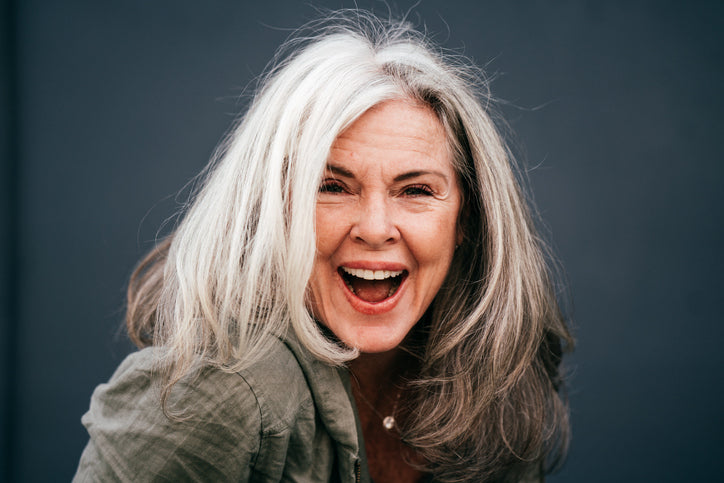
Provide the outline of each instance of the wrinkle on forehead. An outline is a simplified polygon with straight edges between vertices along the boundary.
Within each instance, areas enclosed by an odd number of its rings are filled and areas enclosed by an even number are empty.
[[[356,151],[363,149],[373,152],[384,152],[388,158],[394,150],[403,153],[416,153],[426,158],[451,157],[451,152],[445,130],[438,118],[430,108],[419,103],[407,100],[386,101],[371,108],[338,136],[331,150],[354,159]],[[373,115],[384,113],[386,123],[379,122],[380,117]],[[433,141],[445,138],[445,143]]]

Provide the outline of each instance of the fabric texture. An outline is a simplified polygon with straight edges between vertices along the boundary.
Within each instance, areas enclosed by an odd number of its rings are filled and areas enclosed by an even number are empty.
[[[238,373],[229,373],[209,366],[178,383],[170,398],[171,409],[184,409],[183,421],[171,421],[162,412],[159,401],[160,389],[154,368],[158,353],[156,348],[148,348],[129,355],[119,367],[108,383],[100,385],[93,394],[89,411],[81,419],[90,436],[73,482],[118,481],[238,481],[261,482],[294,481],[317,482],[369,482],[363,447],[358,436],[356,412],[346,389],[348,382],[346,371],[331,367],[314,359],[296,340],[276,341],[270,356]]]
[[[282,340],[276,340],[269,356],[239,373],[229,373],[213,367],[206,367],[178,383],[171,392],[170,410],[183,410],[183,420],[171,421],[161,411],[159,377],[154,370],[159,353],[157,348],[147,348],[129,355],[120,365],[108,383],[99,385],[93,393],[89,410],[81,419],[91,438],[82,454],[73,482],[223,482],[277,482],[282,481],[309,482],[372,483],[369,475],[360,425],[346,370],[332,367],[317,360],[292,336]],[[526,483],[543,482],[542,476],[536,470],[522,480]]]

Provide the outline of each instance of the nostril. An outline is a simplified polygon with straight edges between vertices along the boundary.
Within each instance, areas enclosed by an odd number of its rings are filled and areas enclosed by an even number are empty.
[[[353,229],[350,234],[356,241],[375,246],[378,245],[393,243],[399,238],[399,233],[394,226],[384,227],[380,226],[372,230],[366,230],[362,228]]]
[[[379,202],[372,206],[368,206],[363,209],[358,220],[353,226],[350,235],[357,241],[365,243],[372,246],[379,246],[395,242],[400,237],[399,232],[394,222],[390,219],[388,208],[384,202]]]

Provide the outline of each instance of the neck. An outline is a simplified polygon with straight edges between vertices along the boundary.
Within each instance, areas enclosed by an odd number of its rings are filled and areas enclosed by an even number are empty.
[[[370,473],[374,481],[384,482],[389,481],[421,481],[423,474],[407,462],[412,461],[418,464],[425,463],[414,450],[403,443],[400,434],[400,423],[405,417],[405,409],[398,407],[404,378],[413,374],[417,366],[417,360],[408,353],[398,348],[384,353],[363,353],[349,364],[352,380],[351,385],[357,408],[363,435]],[[388,416],[393,419],[389,427],[384,424]]]
[[[358,358],[350,362],[349,367],[361,390],[373,400],[381,392],[389,392],[392,387],[399,383],[400,377],[404,375],[409,367],[410,363],[408,354],[398,348],[389,351],[380,353],[360,353]]]

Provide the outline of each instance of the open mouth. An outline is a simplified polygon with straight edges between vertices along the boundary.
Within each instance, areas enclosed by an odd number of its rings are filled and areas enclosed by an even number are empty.
[[[371,303],[379,303],[394,295],[400,286],[407,272],[403,270],[398,271],[382,270],[357,269],[345,267],[339,267],[338,271],[350,292],[363,301]]]

